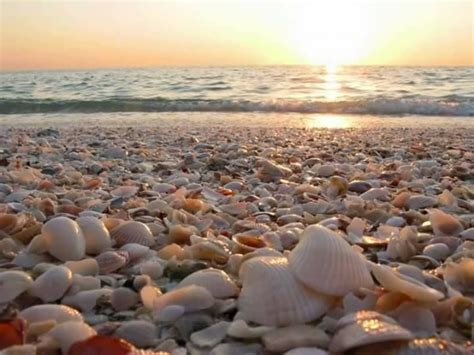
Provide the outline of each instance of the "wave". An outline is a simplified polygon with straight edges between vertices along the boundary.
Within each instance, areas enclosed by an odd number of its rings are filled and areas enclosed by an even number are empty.
[[[468,98],[461,103],[459,99],[451,101],[436,101],[428,99],[374,99],[330,102],[324,101],[292,100],[273,100],[263,101],[216,99],[211,100],[197,99],[187,99],[145,98],[120,98],[116,97],[104,100],[64,100],[42,99],[0,99],[0,114],[56,113],[87,113],[110,112],[252,112],[305,113],[331,113],[397,115],[410,114],[436,116],[474,116],[474,101]]]

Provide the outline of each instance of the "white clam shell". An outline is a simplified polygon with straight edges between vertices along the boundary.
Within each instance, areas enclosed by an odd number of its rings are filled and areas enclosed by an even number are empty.
[[[225,321],[220,321],[206,328],[196,332],[192,333],[190,338],[193,343],[200,347],[206,347],[208,348],[216,346],[219,343],[223,341],[226,336],[230,323]]]
[[[433,244],[427,245],[423,250],[422,254],[433,258],[438,261],[441,261],[447,258],[450,254],[450,250],[448,246],[446,244],[442,243],[435,243]]]
[[[423,302],[434,302],[441,299],[445,296],[440,292],[410,277],[397,272],[388,266],[384,265],[379,265],[371,263],[371,269],[374,276],[381,285],[389,291],[398,292],[406,295],[412,299]]]
[[[34,253],[39,254],[48,252],[48,248],[45,240],[43,235],[39,234],[32,239],[28,245],[27,249],[25,250],[31,253]]]
[[[281,326],[308,322],[321,316],[329,309],[330,299],[307,288],[298,282],[288,267],[288,260],[283,257],[257,257],[243,263],[239,274],[242,281],[242,289],[238,299],[238,307],[245,320],[254,322],[262,325]]]
[[[96,260],[96,259],[91,258],[87,258],[79,261],[70,261],[65,263],[64,265],[70,269],[73,274],[77,274],[85,276],[94,276],[98,275],[99,271],[99,266]]]
[[[89,290],[98,289],[102,286],[101,285],[100,279],[97,278],[92,276],[83,276],[79,274],[73,274],[72,281],[72,283],[68,291],[67,295],[72,295],[78,292],[83,291]]]
[[[147,261],[140,264],[140,273],[146,275],[150,276],[150,278],[154,280],[158,279],[163,275],[164,269],[160,262],[150,260],[152,261]]]
[[[234,297],[238,294],[239,290],[237,286],[224,271],[212,268],[208,268],[194,272],[186,277],[179,283],[177,287],[183,287],[191,285],[197,285],[205,288],[212,294],[214,298],[222,299]]]
[[[126,251],[129,255],[130,261],[132,262],[138,260],[146,255],[150,250],[150,248],[146,246],[140,244],[134,243],[129,243],[124,245],[118,250],[122,251]]]
[[[83,258],[85,253],[85,240],[78,224],[74,221],[66,217],[56,217],[45,223],[42,228],[42,233],[50,254],[62,261],[79,260]]]
[[[306,228],[299,243],[289,254],[289,262],[290,268],[296,277],[307,286],[316,291],[329,295],[342,296],[361,287],[368,288],[373,288],[373,282],[363,257],[351,248],[347,242],[334,232],[322,226],[314,225]]]
[[[345,316],[339,320],[337,326],[338,330],[331,340],[329,347],[330,353],[334,352],[341,353],[360,346],[388,341],[409,340],[415,337],[409,331],[401,327],[390,317],[371,311],[360,311]]]
[[[99,274],[108,274],[117,270],[126,265],[128,259],[121,253],[126,253],[124,252],[107,251],[98,255],[96,258],[99,268]]]
[[[123,323],[115,332],[114,335],[127,341],[140,348],[152,346],[157,342],[158,338],[158,334],[156,326],[152,323],[148,321],[142,320],[132,320]]]
[[[69,268],[62,266],[54,266],[38,277],[28,291],[33,295],[41,299],[45,302],[51,302],[60,299],[65,293],[72,283],[72,274]]]
[[[86,253],[90,255],[97,255],[111,247],[111,241],[110,237],[109,232],[102,221],[96,218],[92,217],[81,217],[75,220],[79,225],[82,231],[85,240],[86,246]]]
[[[76,342],[84,340],[88,338],[97,334],[95,330],[86,324],[81,322],[75,321],[68,321],[57,325],[47,333],[47,335],[53,337],[60,345],[63,354],[67,354],[70,347]]]
[[[114,228],[110,233],[111,237],[116,241],[118,246],[121,246],[130,243],[134,243],[146,246],[152,246],[155,242],[154,238],[150,230],[147,225],[141,222],[134,221],[130,221],[121,224]]]
[[[298,325],[293,325],[288,327],[278,328],[263,335],[262,340],[266,350],[278,353],[282,353],[291,349],[299,347],[321,347],[326,348],[329,343],[329,336],[321,329],[315,326],[300,324]]]
[[[29,307],[23,310],[19,313],[19,317],[26,320],[30,324],[38,322],[42,322],[50,320],[54,320],[57,323],[61,323],[69,321],[83,322],[83,317],[77,310],[65,305],[49,304],[45,304],[43,305],[37,305]]]
[[[456,236],[463,232],[464,228],[463,226],[457,218],[442,211],[441,210],[433,209],[430,214],[429,218],[433,229],[434,234],[438,236]]]
[[[9,302],[13,300],[32,286],[33,282],[32,278],[26,272],[20,271],[10,270],[12,271],[6,271],[0,272],[0,304]]]
[[[436,335],[436,321],[432,311],[429,309],[410,302],[405,302],[393,312],[395,317],[400,325],[414,334],[420,337],[428,337]]]
[[[113,290],[111,294],[111,304],[114,309],[118,311],[122,311],[130,309],[133,306],[138,302],[139,298],[138,294],[132,290],[128,288],[124,287],[120,287]]]
[[[230,325],[227,330],[227,334],[235,338],[248,339],[253,339],[263,337],[261,336],[276,328],[269,326],[262,326],[250,327],[245,320],[241,319],[235,319]]]
[[[183,306],[177,305],[171,305],[164,308],[160,311],[156,313],[155,312],[154,318],[153,316],[155,322],[173,322],[177,320],[179,318],[185,313],[185,309]]]
[[[69,306],[73,307],[83,312],[88,312],[92,311],[97,304],[97,301],[102,297],[110,297],[113,289],[104,288],[99,289],[87,290],[78,292],[71,296],[66,296],[62,299],[62,303]]]
[[[213,306],[215,301],[211,293],[206,289],[199,286],[192,285],[181,288],[172,290],[156,298],[153,303],[153,308],[156,314],[166,307],[172,305],[179,305],[185,308],[186,313],[200,310],[207,309]]]

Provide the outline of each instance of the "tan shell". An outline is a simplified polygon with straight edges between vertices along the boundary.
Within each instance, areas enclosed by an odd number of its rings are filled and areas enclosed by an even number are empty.
[[[150,230],[147,225],[141,222],[133,221],[128,221],[121,224],[111,230],[110,234],[112,238],[116,241],[118,246],[121,246],[129,243],[133,243],[140,244],[146,246],[150,246],[154,245],[155,241],[153,236]]]
[[[349,246],[339,235],[325,227],[314,225],[306,228],[300,241],[296,247],[291,251],[288,257],[290,268],[298,280],[315,291],[329,295],[342,296],[349,292],[358,290],[360,287],[369,288],[373,288],[373,282],[363,257]]]
[[[199,286],[192,285],[172,290],[156,298],[153,303],[153,308],[156,313],[168,306],[175,305],[183,306],[186,312],[192,312],[209,308],[213,306],[215,301],[211,293],[206,289]]]
[[[86,244],[86,253],[92,255],[97,255],[111,247],[111,241],[110,237],[109,232],[102,221],[96,218],[92,217],[79,217],[76,221],[79,225],[82,231]]]
[[[51,302],[60,299],[65,293],[72,283],[72,274],[69,268],[65,266],[54,266],[38,277],[28,291],[33,295],[39,298],[45,302]]]
[[[73,274],[79,274],[85,276],[96,276],[99,272],[99,266],[97,260],[92,258],[88,258],[78,261],[70,261],[65,263],[64,265],[70,269]]]
[[[208,268],[194,272],[186,277],[179,283],[177,287],[183,287],[191,285],[197,285],[205,288],[212,294],[214,298],[219,298],[223,299],[227,298],[234,297],[238,294],[239,290],[237,286],[224,271],[212,268]]]
[[[95,257],[99,267],[99,272],[102,274],[107,274],[115,271],[119,269],[124,266],[127,262],[127,257],[120,253],[126,253],[124,252],[106,251]]]
[[[79,260],[83,258],[85,253],[85,241],[81,230],[78,224],[74,221],[66,217],[56,217],[45,223],[42,228],[42,233],[50,254],[62,261]]]
[[[263,335],[262,340],[266,350],[278,353],[282,353],[291,349],[301,347],[320,347],[327,348],[329,341],[329,336],[321,329],[315,326],[300,324],[298,325],[293,325],[288,327],[278,328]]]
[[[464,228],[457,218],[442,211],[437,209],[433,209],[430,214],[429,218],[433,229],[434,234],[438,236],[456,236],[463,232]]]
[[[264,325],[275,326],[284,326],[308,322],[321,316],[329,309],[330,299],[307,288],[300,284],[289,269],[287,259],[283,257],[257,257],[245,262],[241,267],[239,274],[243,285],[238,301],[238,306],[245,320]]]
[[[409,340],[414,337],[409,331],[399,326],[392,318],[373,311],[359,311],[345,316],[338,321],[337,331],[331,340],[329,347],[330,352],[344,352],[364,345],[376,343],[392,341]]]
[[[233,253],[247,254],[254,251],[258,249],[267,247],[267,243],[261,238],[255,236],[247,235],[244,233],[239,233],[241,234],[236,234],[232,237],[232,241],[235,243],[235,247],[233,249]]]
[[[33,281],[31,277],[26,273],[22,271],[17,271],[13,270],[11,271],[4,271],[0,272],[0,304],[9,302],[13,300],[18,296],[31,287]]]
[[[37,305],[29,307],[23,310],[19,313],[19,317],[26,320],[30,324],[38,322],[43,322],[49,320],[54,320],[58,323],[69,321],[83,322],[83,318],[81,314],[76,310],[70,307],[64,305],[50,304],[45,304],[43,305]]]
[[[410,277],[397,272],[388,266],[384,265],[379,265],[371,263],[371,269],[374,276],[381,285],[388,290],[404,294],[410,297],[411,299],[424,302],[434,302],[441,299],[445,296],[440,292]]]
[[[157,298],[162,295],[162,293],[159,288],[149,285],[145,285],[147,286],[142,287],[140,291],[140,296],[141,300],[145,307],[149,309],[149,310],[153,310],[154,308],[154,303]]]
[[[443,272],[444,279],[450,286],[464,294],[474,294],[474,259],[463,258],[459,263],[454,263],[450,262],[446,263],[445,269]]]

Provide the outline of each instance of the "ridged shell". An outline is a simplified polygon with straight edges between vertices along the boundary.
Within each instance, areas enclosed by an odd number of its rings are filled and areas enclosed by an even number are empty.
[[[118,247],[129,243],[133,243],[140,244],[146,246],[152,246],[155,242],[152,234],[149,228],[144,223],[135,221],[130,221],[121,224],[113,229],[110,233],[111,237],[116,240]]]
[[[152,346],[158,341],[158,334],[156,326],[151,322],[143,320],[132,320],[123,323],[115,332],[114,335],[125,340],[138,347],[141,348]]]
[[[243,284],[238,301],[238,306],[245,320],[264,325],[277,326],[284,326],[309,322],[323,315],[330,308],[330,299],[307,288],[298,282],[289,268],[287,259],[282,257],[257,257],[245,262],[241,267],[239,274]]]
[[[23,310],[19,313],[19,317],[26,320],[30,324],[37,322],[43,322],[49,320],[54,320],[58,323],[69,321],[73,321],[82,322],[83,318],[81,314],[76,310],[70,307],[64,305],[48,304],[38,305],[32,306]]]
[[[60,345],[63,354],[67,354],[70,347],[76,342],[84,340],[92,336],[96,335],[96,331],[85,323],[74,321],[67,321],[56,326],[47,333],[47,335],[55,339]]]
[[[330,352],[344,352],[364,345],[383,342],[392,341],[410,340],[414,337],[409,331],[399,326],[392,318],[373,311],[359,311],[345,316],[338,321],[337,331],[331,340],[329,348]]]
[[[45,302],[51,302],[60,299],[65,293],[72,283],[72,274],[69,268],[62,266],[54,266],[38,277],[34,282],[32,286],[29,290],[31,294],[39,298]]]
[[[0,272],[0,304],[12,301],[18,296],[29,288],[30,288],[33,283],[32,278],[26,273],[22,271],[14,271],[6,271]]]
[[[404,294],[411,298],[411,299],[423,302],[434,302],[443,298],[444,296],[442,293],[410,277],[397,272],[388,266],[384,265],[379,265],[371,263],[371,269],[374,276],[381,285],[387,290]]]
[[[237,295],[239,291],[238,287],[236,285],[224,271],[212,268],[200,270],[189,275],[178,284],[178,287],[183,287],[191,285],[197,285],[205,288],[212,294],[214,298],[218,298],[223,299],[233,297]]]
[[[192,312],[209,308],[213,306],[215,301],[211,293],[206,289],[199,286],[192,285],[173,290],[156,298],[153,303],[153,307],[156,313],[168,306],[175,305],[183,306],[186,312]]]
[[[339,235],[325,227],[314,225],[306,228],[300,241],[296,247],[291,251],[288,257],[290,268],[296,277],[307,286],[316,291],[329,295],[342,296],[351,291],[355,291],[362,287],[369,288],[373,288],[373,282],[363,257],[351,248],[347,242],[342,239]]]
[[[127,262],[127,257],[121,253],[127,253],[125,252],[106,251],[95,257],[99,267],[99,274],[108,274],[117,270],[124,266]]]
[[[92,255],[100,254],[102,252],[108,249],[111,245],[111,241],[110,237],[109,232],[102,221],[96,218],[92,217],[81,217],[75,220],[79,225],[82,231],[85,240],[86,246],[86,253]]]
[[[43,225],[42,231],[49,253],[61,261],[78,260],[83,259],[85,252],[85,240],[78,224],[74,221],[66,217],[57,217],[50,220]]]

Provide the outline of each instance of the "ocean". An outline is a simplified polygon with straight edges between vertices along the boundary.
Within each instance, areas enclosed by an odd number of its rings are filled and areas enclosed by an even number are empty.
[[[101,114],[96,117],[105,117],[118,113],[168,113],[162,116],[169,117],[169,113],[228,113],[249,113],[298,114],[302,117],[307,114],[328,114],[373,115],[387,117],[411,115],[437,117],[465,117],[474,116],[474,67],[412,67],[344,66],[332,71],[323,66],[250,66],[246,67],[211,67],[76,70],[6,72],[0,73],[0,115],[19,115],[25,118],[38,113],[42,118],[67,114]]]

